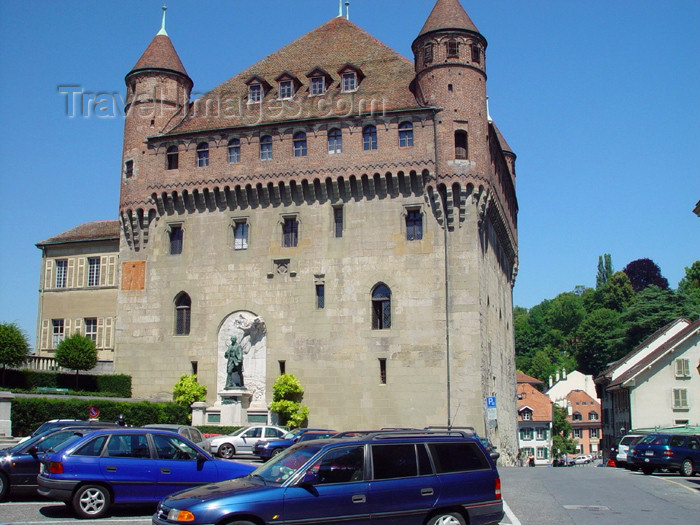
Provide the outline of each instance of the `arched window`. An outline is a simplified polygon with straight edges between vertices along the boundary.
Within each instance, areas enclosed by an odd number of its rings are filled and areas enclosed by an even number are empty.
[[[342,133],[340,129],[333,129],[328,132],[328,150],[329,154],[340,153],[342,152]]]
[[[466,131],[461,130],[457,130],[455,133],[455,159],[468,159],[468,136]]]
[[[179,161],[179,152],[177,146],[170,146],[167,150],[166,157],[167,169],[170,170],[178,169]]]
[[[368,125],[363,128],[363,149],[366,151],[373,150],[377,150],[377,131],[376,126],[372,125]]]
[[[391,291],[385,284],[380,284],[376,286],[372,292],[372,329],[387,329],[391,328]]]
[[[175,335],[189,335],[190,331],[191,305],[191,300],[188,294],[183,292],[176,297],[175,302]]]
[[[209,148],[208,143],[204,142],[198,145],[196,150],[197,158],[197,167],[205,167],[209,165]]]
[[[272,137],[268,135],[261,137],[260,142],[260,160],[269,160],[273,158],[272,141]]]
[[[231,139],[228,144],[228,163],[241,163],[241,148],[239,139]]]
[[[451,39],[446,42],[447,56],[449,58],[454,58],[459,57],[459,44],[455,39]]]
[[[302,157],[307,155],[307,137],[305,132],[297,132],[293,137],[294,157]]]
[[[411,122],[404,122],[399,125],[399,147],[413,147],[413,126]]]

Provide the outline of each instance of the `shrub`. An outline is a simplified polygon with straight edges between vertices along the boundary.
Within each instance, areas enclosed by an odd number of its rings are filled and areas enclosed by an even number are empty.
[[[289,426],[291,428],[297,428],[305,425],[308,421],[309,412],[308,407],[300,404],[304,392],[303,388],[296,377],[288,374],[284,374],[277,379],[273,386],[273,402],[270,406],[270,410],[278,414],[280,424]]]
[[[190,411],[191,404],[198,401],[203,401],[206,399],[207,387],[198,383],[195,375],[183,375],[173,389],[173,398],[175,403]],[[191,412],[189,418],[191,421]]]

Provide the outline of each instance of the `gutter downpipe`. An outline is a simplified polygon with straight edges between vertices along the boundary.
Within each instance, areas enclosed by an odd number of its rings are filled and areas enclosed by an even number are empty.
[[[443,207],[443,228],[444,250],[444,267],[445,289],[445,332],[446,366],[447,410],[447,425],[448,429],[452,427],[451,410],[451,382],[450,359],[450,327],[449,316],[450,312],[449,303],[449,268],[448,257],[449,253],[448,248],[448,231],[446,202],[444,202],[437,186],[440,174],[439,165],[437,130],[437,109],[433,107],[434,154],[436,189],[439,198]]]

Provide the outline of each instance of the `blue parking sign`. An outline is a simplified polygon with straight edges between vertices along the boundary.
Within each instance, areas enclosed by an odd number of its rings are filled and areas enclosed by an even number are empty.
[[[486,397],[486,407],[489,408],[495,408],[497,407],[496,398],[495,396],[490,396]]]

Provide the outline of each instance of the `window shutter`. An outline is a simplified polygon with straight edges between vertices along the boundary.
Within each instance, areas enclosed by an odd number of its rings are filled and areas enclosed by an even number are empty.
[[[64,339],[68,337],[72,334],[71,325],[71,319],[65,319],[64,322],[64,332],[63,337]]]
[[[113,336],[114,318],[108,317],[104,319],[104,338],[103,349],[113,349]]]
[[[103,340],[104,336],[105,328],[105,318],[101,317],[97,319],[97,337],[96,344],[97,348],[104,348]]]
[[[44,289],[54,288],[55,284],[53,280],[54,264],[53,259],[45,259]]]
[[[67,266],[67,279],[66,288],[72,288],[76,286],[74,279],[75,277],[75,258],[69,258]]]
[[[76,287],[84,287],[86,284],[85,275],[85,271],[87,260],[88,259],[84,257],[80,257],[78,260],[77,277]]]
[[[109,256],[101,256],[100,260],[99,279],[99,286],[108,286],[108,274]]]
[[[50,349],[50,329],[51,327],[49,319],[42,319],[41,335],[40,344],[41,349]]]
[[[116,286],[117,259],[117,255],[111,255],[107,257],[107,263],[104,269],[104,273],[106,274],[106,286]]]
[[[83,327],[83,320],[82,318],[78,318],[73,321],[73,331],[80,334],[84,336],[85,335]]]

